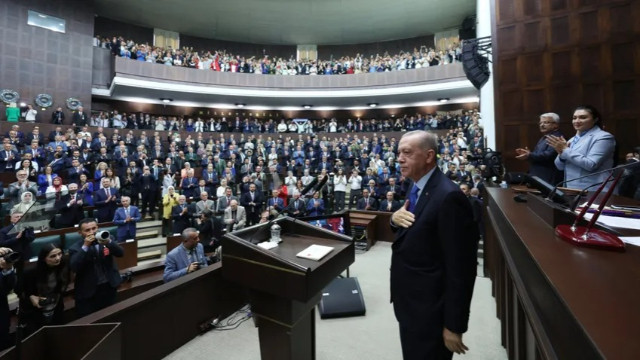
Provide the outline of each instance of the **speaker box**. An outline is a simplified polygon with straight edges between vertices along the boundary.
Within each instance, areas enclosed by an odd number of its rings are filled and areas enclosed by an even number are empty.
[[[469,81],[479,90],[488,80],[490,75],[490,71],[488,65],[488,60],[479,54],[478,53],[478,47],[476,42],[472,41],[466,42],[463,43],[462,55],[461,57],[465,74]]]
[[[322,291],[322,298],[318,306],[319,313],[322,319],[365,315],[366,311],[364,300],[362,294],[357,278],[336,278]]]

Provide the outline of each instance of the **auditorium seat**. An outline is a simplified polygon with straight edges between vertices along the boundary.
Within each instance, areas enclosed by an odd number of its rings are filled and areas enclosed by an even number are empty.
[[[51,236],[46,236],[38,238],[35,239],[31,244],[32,256],[38,256],[38,254],[42,247],[50,243],[58,245],[61,245],[62,241],[60,235],[49,235]]]
[[[72,233],[67,233],[63,236],[65,236],[64,249],[65,251],[69,250],[72,245],[77,242],[82,240],[82,239],[81,235],[77,232],[70,232]]]

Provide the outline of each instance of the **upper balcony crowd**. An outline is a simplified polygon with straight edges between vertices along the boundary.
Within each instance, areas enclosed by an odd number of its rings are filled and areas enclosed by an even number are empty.
[[[169,66],[176,66],[225,72],[232,72],[256,74],[301,75],[328,75],[351,74],[396,71],[410,69],[415,69],[459,62],[461,57],[461,44],[452,44],[448,49],[439,51],[423,46],[395,54],[383,53],[385,54],[357,54],[338,58],[309,60],[303,59],[297,60],[293,54],[288,59],[282,58],[273,58],[266,54],[261,58],[244,56],[240,54],[232,54],[223,49],[195,49],[191,47],[184,47],[180,49],[164,48],[143,43],[137,43],[132,40],[126,40],[122,37],[105,38],[98,36],[94,36],[94,46],[110,49],[113,55],[143,62],[163,64]]]

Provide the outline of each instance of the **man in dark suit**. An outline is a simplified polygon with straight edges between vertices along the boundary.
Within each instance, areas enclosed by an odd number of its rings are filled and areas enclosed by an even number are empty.
[[[93,195],[94,203],[97,210],[96,213],[96,217],[99,223],[110,222],[113,220],[117,206],[118,193],[117,189],[111,187],[110,179],[105,177],[101,180],[103,188],[95,191]]]
[[[127,240],[128,239],[135,239],[136,235],[136,223],[141,220],[141,215],[137,207],[133,206],[130,206],[130,198],[127,196],[122,196],[121,201],[122,207],[116,210],[113,221],[118,226],[116,239],[119,243]]]
[[[360,210],[375,211],[378,209],[378,205],[376,199],[372,197],[368,188],[366,188],[362,190],[363,197],[357,202],[356,206],[357,210]]]
[[[75,182],[68,185],[68,194],[63,195],[55,201],[55,205],[54,206],[58,216],[56,216],[54,224],[55,228],[63,228],[72,227],[77,224],[84,218],[83,201],[81,196],[77,194],[78,186]]]
[[[290,216],[295,218],[305,216],[306,210],[306,205],[303,199],[300,199],[300,192],[295,192],[292,199],[289,203],[286,210]]]
[[[5,261],[3,256],[12,252],[12,250],[6,247],[0,247],[0,273],[0,350],[3,350],[10,346],[9,337],[11,314],[9,310],[8,301],[7,297],[14,288],[16,284],[17,280],[16,274],[13,268],[13,264]]]
[[[400,202],[394,199],[395,193],[389,190],[386,194],[386,198],[380,202],[380,207],[379,205],[378,211],[394,212],[398,210],[401,207]]]
[[[516,149],[516,159],[522,160],[526,160],[530,163],[529,172],[530,175],[539,177],[550,184],[556,184],[563,180],[563,172],[557,169],[554,163],[557,153],[554,148],[547,144],[547,136],[552,135],[558,137],[562,137],[562,133],[558,130],[560,118],[556,113],[546,113],[539,116],[539,127],[542,137],[531,152],[527,147]]]
[[[153,174],[151,174],[149,166],[144,166],[142,175],[137,178],[138,183],[136,187],[140,192],[142,196],[142,203],[141,210],[143,218],[151,218],[153,213],[154,213],[157,200],[158,188],[159,182],[154,178]],[[135,193],[134,196],[138,196]]]
[[[249,186],[249,191],[241,196],[240,203],[245,208],[246,212],[247,222],[249,226],[253,225],[258,223],[261,211],[265,201],[263,196],[261,192],[257,191],[256,185],[252,183]]]
[[[477,231],[469,201],[456,184],[446,178],[436,165],[437,135],[424,131],[407,132],[401,139],[398,148],[398,158],[403,176],[413,181],[408,199],[402,207],[392,215],[391,224],[396,236],[392,248],[391,271],[391,299],[399,325],[401,342],[404,359],[452,359],[452,353],[464,353],[468,348],[462,343],[462,335],[467,329],[470,305],[476,273],[477,261]]]
[[[15,163],[19,158],[18,153],[12,149],[11,143],[5,143],[4,148],[2,152],[0,152],[0,172],[10,172],[14,171],[14,167]]]
[[[84,110],[82,106],[79,106],[72,116],[72,125],[77,127],[86,126],[89,118],[87,114]]]
[[[194,213],[186,202],[186,198],[185,195],[180,195],[178,199],[178,205],[173,206],[171,215],[173,220],[173,228],[172,230],[174,234],[181,233],[187,228],[191,227],[191,219]]]
[[[58,126],[58,127],[55,128],[55,130],[50,132],[48,138],[50,143],[51,142],[55,142],[57,137],[59,136],[63,136],[62,128]]]
[[[98,225],[94,219],[85,218],[79,222],[79,232],[83,239],[73,244],[69,250],[70,262],[70,269],[76,274],[74,292],[76,313],[79,318],[111,305],[116,301],[117,288],[122,281],[114,257],[122,257],[124,253],[123,249],[114,241],[110,238],[105,240],[95,238],[98,231]]]

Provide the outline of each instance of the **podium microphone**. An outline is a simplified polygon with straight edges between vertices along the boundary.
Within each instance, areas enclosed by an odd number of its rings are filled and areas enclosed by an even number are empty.
[[[558,187],[563,184],[564,184],[589,177],[609,172],[613,173],[615,178],[617,174],[617,171],[621,171],[627,169],[633,169],[640,166],[640,162],[633,162],[611,168],[586,175],[578,177],[564,181],[562,181],[555,185],[552,191],[547,196],[546,200],[552,201],[554,196],[557,192]],[[613,180],[610,178],[603,183]],[[595,184],[601,184],[599,182]]]

